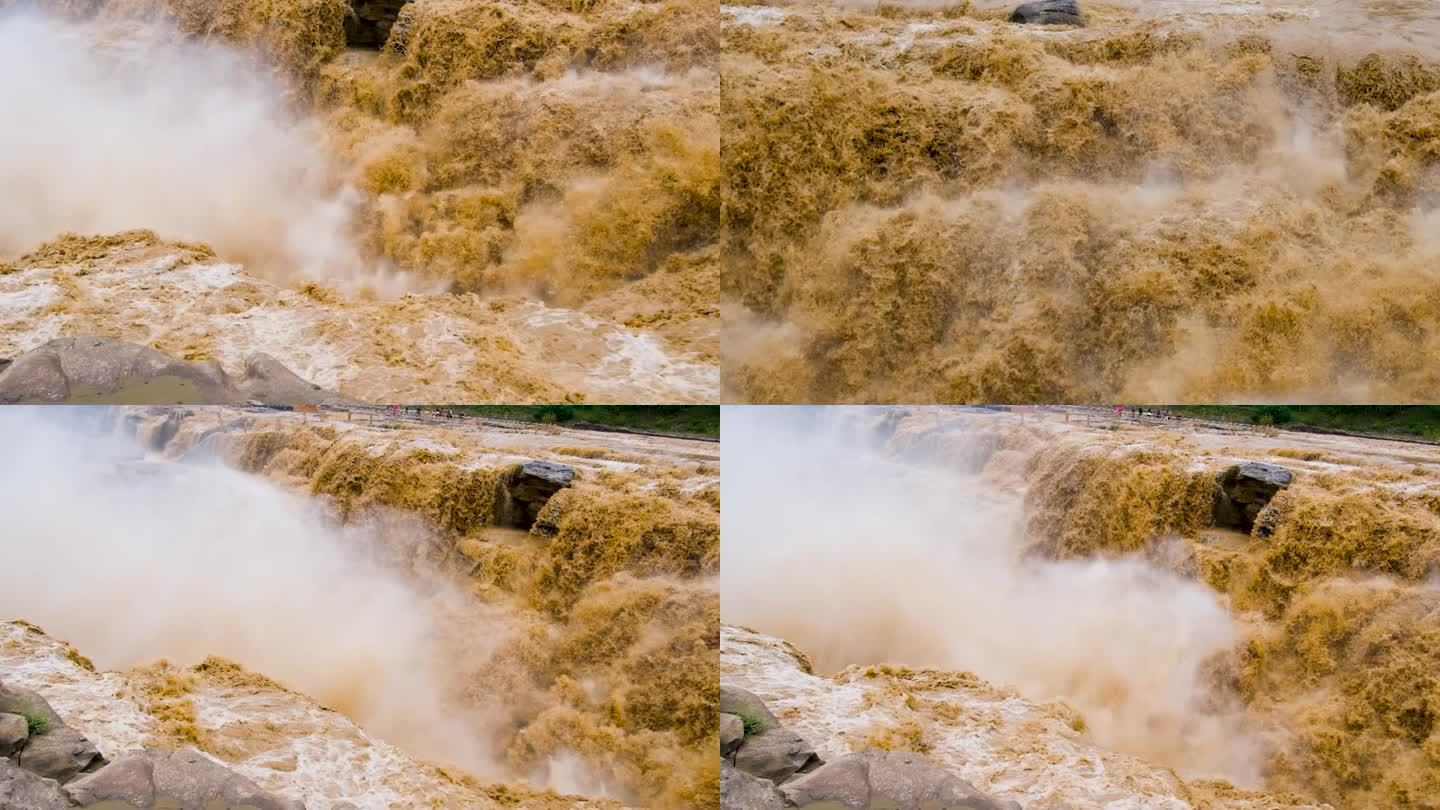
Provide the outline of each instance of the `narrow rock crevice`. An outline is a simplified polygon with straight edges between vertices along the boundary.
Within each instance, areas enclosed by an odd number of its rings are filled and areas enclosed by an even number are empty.
[[[352,0],[350,13],[347,17],[345,24],[346,43],[348,47],[380,50],[386,43],[403,7],[413,0]]]
[[[541,511],[555,493],[570,486],[575,477],[574,469],[566,465],[551,462],[532,460],[511,470],[500,480],[496,516],[497,525],[528,530],[537,530],[544,534],[553,534],[557,527],[537,524]]]
[[[1294,476],[1289,470],[1277,465],[1254,462],[1246,462],[1228,468],[1217,475],[1213,501],[1213,522],[1217,527],[1234,528],[1249,532],[1255,527],[1258,516],[1279,491],[1289,486]]]

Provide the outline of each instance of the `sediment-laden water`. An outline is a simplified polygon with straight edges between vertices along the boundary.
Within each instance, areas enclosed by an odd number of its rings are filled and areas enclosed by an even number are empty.
[[[1434,495],[1440,455],[1430,445],[1116,418],[1106,412],[1072,409],[1005,415],[912,407],[892,411],[726,410],[727,467],[733,483],[725,505],[722,678],[756,692],[826,757],[874,746],[915,751],[937,760],[991,795],[1030,804],[1060,801],[1082,807],[1426,807],[1439,769],[1430,755],[1436,687],[1429,674],[1440,651],[1432,575],[1440,526]],[[1215,525],[1215,474],[1245,460],[1281,465],[1294,475],[1247,531]]]
[[[1436,288],[1434,130],[1440,109],[1440,14],[1426,2],[1083,2],[1087,27],[1032,27],[1008,23],[1005,3],[731,3],[722,7],[725,222],[723,289],[726,392],[751,401],[1219,401],[1251,398],[1366,402],[1427,400],[1438,388],[1432,366],[1440,317]]]
[[[16,625],[0,643],[7,681],[39,690],[108,756],[137,748],[196,747],[277,793],[322,809],[345,799],[363,807],[576,806],[690,807],[718,806],[715,764],[719,449],[712,443],[555,429],[423,426],[400,420],[337,419],[225,409],[105,411],[14,407],[0,415],[13,463],[5,467],[5,565],[0,572],[0,612],[43,628],[48,639]],[[529,458],[564,463],[577,470],[577,482],[547,500],[536,530],[510,526],[502,482],[514,465]],[[73,643],[74,654],[38,648]]]
[[[354,398],[432,401],[702,401],[718,394],[718,90],[714,17],[687,0],[652,3],[477,3],[428,0],[407,5],[379,44],[346,32],[351,4],[337,0],[291,3],[117,0],[50,5],[44,15],[20,3],[0,3],[0,68],[15,77],[0,93],[11,126],[0,137],[0,182],[8,191],[0,222],[0,353],[19,354],[55,336],[97,332],[228,364],[261,350]],[[118,246],[134,231],[164,246],[139,266]],[[193,254],[200,245],[213,254],[196,268]]]

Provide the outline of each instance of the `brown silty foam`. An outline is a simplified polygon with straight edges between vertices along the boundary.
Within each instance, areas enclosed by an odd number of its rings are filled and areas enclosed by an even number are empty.
[[[0,232],[0,277],[19,270],[34,288],[59,288],[48,306],[0,323],[0,350],[12,355],[34,347],[48,317],[66,336],[105,325],[113,337],[180,346],[179,354],[223,358],[267,350],[308,378],[366,401],[398,397],[428,401],[708,401],[718,394],[719,160],[717,46],[713,10],[688,0],[653,3],[491,3],[427,0],[404,5],[384,46],[346,47],[347,2],[113,0],[69,3],[51,8],[94,43],[94,54],[122,65],[184,46],[229,47],[241,55],[235,68],[280,82],[296,132],[312,132],[320,151],[305,168],[315,176],[260,211],[228,212],[220,225],[146,218],[143,204],[129,217],[87,210],[17,233]],[[164,243],[151,257],[185,266],[193,253],[174,239],[201,241],[244,271],[218,289],[197,289],[179,273],[155,278],[155,267],[136,271],[123,251],[85,255],[104,274],[91,277],[68,265],[59,278],[26,273],[62,229],[109,241],[120,228],[153,228]],[[274,214],[298,203],[321,220],[345,209],[334,235],[323,224],[289,236]],[[294,250],[296,239],[330,241],[319,271]],[[184,288],[188,306],[176,307],[167,292]]]
[[[300,784],[323,786],[327,767],[345,769],[354,734],[319,718],[336,711],[421,764],[413,773],[383,772],[378,776],[401,793],[411,784],[433,785],[443,806],[490,807],[516,801],[541,807],[571,806],[560,793],[588,794],[596,807],[718,807],[717,730],[719,447],[713,443],[520,425],[421,426],[412,420],[331,417],[237,409],[134,409],[124,411],[124,422],[155,461],[214,457],[301,495],[342,527],[355,527],[346,555],[372,560],[385,575],[369,580],[377,600],[402,583],[426,629],[413,650],[397,649],[402,638],[376,631],[342,648],[353,669],[311,661],[314,652],[209,631],[198,635],[183,620],[152,628],[151,658],[95,662],[118,671],[95,694],[118,696],[145,716],[145,723],[121,724],[127,748],[191,746],[238,767],[271,790],[292,791]],[[578,471],[574,484],[549,497],[530,531],[497,525],[512,471],[528,458],[564,464]],[[106,629],[59,606],[31,604],[32,620],[84,649],[105,646]],[[133,461],[115,473],[143,495],[148,476],[184,476],[183,468]],[[212,607],[197,587],[177,583],[198,616]],[[117,713],[87,702],[78,715],[92,719]],[[367,769],[393,767],[377,751]],[[299,754],[321,741],[326,752]]]
[[[1082,3],[1086,28],[1010,25],[1003,3],[957,3],[745,3],[722,9],[725,239],[722,251],[726,395],[752,401],[1229,401],[1247,398],[1337,401],[1426,401],[1440,389],[1433,365],[1440,314],[1434,294],[1435,126],[1440,117],[1440,61],[1433,43],[1440,24],[1434,4],[1297,2]]]
[[[1136,758],[1111,764],[1115,779],[1142,761],[1122,795],[1158,802],[1183,799],[1198,807],[1262,806],[1425,807],[1440,769],[1432,755],[1440,644],[1434,570],[1440,562],[1440,453],[1434,446],[1361,438],[1112,418],[1099,411],[982,417],[909,409],[880,429],[883,455],[913,470],[915,483],[976,475],[985,489],[949,488],[968,504],[979,497],[1014,506],[1021,571],[1037,565],[1078,582],[1097,565],[1141,562],[1174,581],[1150,606],[1159,614],[1172,591],[1202,585],[1235,635],[1195,668],[1194,693],[1178,717],[1157,709],[1149,725],[1114,724],[1147,696],[1134,687],[1173,682],[1144,675],[1155,661],[1106,662],[1098,645],[1086,660],[1072,661],[1058,645],[1035,656],[1044,674],[972,653],[993,639],[985,632],[1030,609],[1021,595],[989,594],[982,617],[957,611],[973,602],[926,590],[978,587],[961,569],[932,576],[913,569],[897,598],[892,574],[916,562],[914,544],[890,537],[885,559],[868,558],[838,535],[826,537],[838,560],[811,571],[865,610],[836,605],[807,619],[759,596],[776,583],[725,583],[726,622],[781,636],[805,654],[836,696],[865,690],[860,707],[878,706],[872,725],[811,694],[812,681],[763,675],[749,685],[782,701],[787,723],[813,730],[809,742],[833,753],[873,746],[928,752],[987,790],[1019,796],[1066,796],[1101,771],[1056,760],[1054,776],[1023,775],[1017,750],[1048,758],[1080,741]],[[1213,527],[1215,482],[1223,469],[1246,460],[1286,466],[1295,478],[1269,502],[1249,533]],[[948,689],[1012,689],[1068,719],[1059,737],[1038,722],[998,731],[984,719],[997,699],[974,694],[975,707],[957,712]],[[937,537],[930,566],[957,562],[949,550],[978,542],[953,526],[953,536]],[[758,568],[727,552],[727,571],[757,576]],[[748,654],[722,666],[727,677],[744,677]],[[1229,730],[1216,737],[1201,732],[1213,721]],[[1080,616],[1093,607],[1076,603],[1059,609]],[[957,644],[969,672],[953,672]],[[1126,605],[1122,586],[1104,599]],[[797,508],[814,508],[809,500],[791,498]]]

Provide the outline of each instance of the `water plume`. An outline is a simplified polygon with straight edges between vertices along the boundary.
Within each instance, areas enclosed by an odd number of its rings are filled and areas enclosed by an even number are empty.
[[[207,243],[228,260],[243,262],[252,272],[280,280],[308,280],[391,293],[406,289],[400,278],[362,255],[356,244],[360,193],[343,181],[315,123],[294,109],[282,80],[244,53],[219,42],[188,39],[163,18],[126,20],[123,25],[101,19],[62,19],[25,7],[0,9],[0,68],[9,78],[0,89],[0,104],[11,123],[0,134],[0,187],[6,188],[6,203],[0,211],[0,256],[12,257],[64,232],[94,234],[145,228],[169,238]]]
[[[416,524],[337,523],[320,505],[218,463],[148,464],[133,444],[79,423],[94,416],[69,409],[13,407],[0,414],[8,461],[0,471],[0,498],[7,524],[0,544],[6,563],[0,570],[0,614],[27,619],[76,644],[102,668],[126,669],[166,658],[186,667],[214,654],[235,660],[356,719],[370,730],[418,755],[490,775],[499,772],[489,736],[495,721],[460,702],[453,662],[436,631],[446,621],[466,621],[486,630],[482,646],[497,647],[509,637],[503,617],[462,601],[459,592],[436,580],[423,584],[381,565],[380,533],[426,532]]]
[[[1202,585],[1139,559],[1052,560],[1026,556],[1022,501],[1017,494],[989,485],[977,471],[884,452],[875,433],[812,409],[726,409],[725,413],[727,484],[723,515],[725,557],[722,584],[724,620],[788,639],[811,656],[819,673],[854,664],[908,665],[970,670],[986,680],[1015,687],[1030,700],[1064,700],[1079,710],[1090,733],[1099,744],[1169,765],[1190,776],[1219,776],[1247,786],[1259,782],[1259,747],[1224,688],[1213,680],[1213,663],[1235,646],[1241,635],[1217,597]]]

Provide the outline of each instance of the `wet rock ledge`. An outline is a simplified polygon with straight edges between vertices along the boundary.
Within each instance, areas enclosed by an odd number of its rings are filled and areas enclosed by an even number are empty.
[[[20,403],[243,404],[251,401],[292,404],[349,404],[352,400],[302,379],[269,354],[255,353],[246,358],[242,375],[230,375],[214,360],[191,362],[177,359],[151,348],[100,336],[58,338],[13,358],[0,359],[0,405]]]
[[[226,810],[241,807],[251,810],[305,810],[302,802],[274,797],[245,777],[189,748],[176,751],[145,750],[123,754],[112,761],[107,760],[86,737],[69,727],[38,692],[0,683],[0,807],[9,810],[56,810],[90,806],[151,808],[160,805],[188,810]]]
[[[721,800],[723,810],[781,810],[792,807],[915,810],[1021,810],[1018,803],[997,801],[938,765],[912,752],[869,749],[824,761],[798,733],[784,727],[757,695],[740,688],[722,684],[720,706]]]

